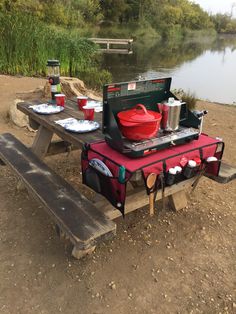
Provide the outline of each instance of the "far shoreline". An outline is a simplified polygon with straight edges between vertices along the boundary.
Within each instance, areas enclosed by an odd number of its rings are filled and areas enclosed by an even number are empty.
[[[3,79],[4,81],[4,83],[8,85],[7,82],[8,79],[13,80],[26,80],[28,83],[31,78],[34,82],[38,80],[39,82],[38,87],[34,88],[36,89],[40,87],[42,87],[42,82],[46,83],[47,82],[47,78],[46,77],[34,76],[15,75],[14,75],[0,74],[0,83]],[[197,102],[198,105],[200,101],[201,102],[204,102],[209,104],[213,104],[222,106],[226,106],[230,108],[236,108],[236,102],[231,104],[214,101],[210,101],[212,100],[197,98],[196,96]],[[16,93],[32,92],[32,89],[30,90],[26,88],[26,90],[20,90]],[[102,98],[102,91],[99,93]],[[89,86],[86,86],[86,89],[89,89]],[[38,85],[34,83],[33,85],[36,86]]]

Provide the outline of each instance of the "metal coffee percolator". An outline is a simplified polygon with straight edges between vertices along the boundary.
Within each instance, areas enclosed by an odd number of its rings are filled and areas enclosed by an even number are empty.
[[[178,130],[179,126],[180,117],[181,105],[184,103],[180,102],[182,101],[176,100],[172,97],[170,97],[167,102],[162,103],[160,107],[161,107],[160,110],[162,114],[161,128],[166,131],[170,131],[170,132]]]
[[[48,60],[47,63],[47,70],[48,80],[51,86],[51,94],[52,100],[55,100],[55,94],[57,94],[61,92],[60,77],[60,68],[59,70],[60,64],[58,60]]]

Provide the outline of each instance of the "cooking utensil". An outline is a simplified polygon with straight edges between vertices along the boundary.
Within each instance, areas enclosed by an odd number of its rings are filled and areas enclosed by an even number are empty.
[[[208,157],[206,161],[203,163],[202,168],[198,174],[198,175],[195,181],[193,182],[192,187],[192,193],[193,193],[197,186],[200,180],[205,173],[207,169],[207,167],[210,165],[214,165],[217,161],[217,163],[221,160],[218,160],[215,156],[212,156]]]
[[[180,117],[181,106],[183,103],[178,100],[176,100],[172,97],[171,97],[167,100],[169,101],[162,104],[158,104],[159,111],[162,112],[162,118],[161,125],[162,129],[166,130],[167,131],[174,131],[178,130]]]
[[[162,208],[164,212],[165,210],[165,186],[164,177],[164,173],[162,173],[164,172],[160,173],[159,177],[160,177],[161,184],[162,200]]]
[[[140,103],[133,108],[129,110],[118,112],[117,116],[119,120],[120,128],[123,135],[127,138],[131,140],[142,140],[151,138],[157,135],[159,129],[161,118],[161,114],[155,111],[147,110],[145,106]]]
[[[154,188],[156,182],[157,176],[158,175],[154,173],[150,173],[147,178],[147,179],[146,183],[148,188],[151,190]],[[154,214],[154,192],[152,192],[154,191],[150,192],[149,197],[149,206],[150,216],[153,216]]]
[[[200,180],[203,176],[205,174],[206,166],[205,164],[202,169],[201,169],[196,177],[196,179],[193,183],[192,185],[192,189],[191,193],[193,193],[197,186]]]

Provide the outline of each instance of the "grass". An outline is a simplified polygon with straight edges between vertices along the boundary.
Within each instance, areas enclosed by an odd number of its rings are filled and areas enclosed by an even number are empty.
[[[60,60],[60,70],[62,75],[66,75],[78,77],[82,76],[87,77],[91,82],[91,71],[97,80],[93,82],[94,87],[100,88],[104,83],[108,83],[111,79],[108,72],[99,70],[97,59],[97,49],[95,44],[81,37],[78,32],[53,26],[49,26],[29,14],[23,14],[19,12],[0,13],[0,72],[4,74],[17,75],[15,74],[35,76],[46,76],[46,63],[48,59],[56,59]]]

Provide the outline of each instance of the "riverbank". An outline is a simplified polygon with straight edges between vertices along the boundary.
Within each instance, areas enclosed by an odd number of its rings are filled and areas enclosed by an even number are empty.
[[[117,234],[114,240],[100,245],[92,255],[83,260],[77,261],[70,256],[69,250],[57,237],[52,223],[41,207],[24,192],[15,190],[16,179],[7,167],[1,168],[0,185],[0,312],[4,314],[18,313],[23,314],[39,313],[50,314],[63,313],[67,314],[83,312],[83,314],[125,314],[210,313],[234,314],[236,307],[235,277],[236,273],[235,267],[236,253],[235,249],[236,237],[236,186],[235,181],[223,186],[206,178],[201,181],[194,194],[189,197],[188,207],[176,214],[168,208],[151,219],[146,208],[128,215],[124,220],[119,218]],[[32,143],[35,133],[13,125],[7,117],[8,108],[16,98],[27,99],[39,97],[37,93],[28,93],[45,84],[46,79],[8,77],[0,75],[0,93],[2,97],[0,105],[0,133],[8,132],[12,133],[28,146]],[[224,160],[236,166],[236,147],[235,143],[236,133],[236,108],[198,100],[197,109],[207,109],[209,112],[205,119],[203,130],[209,135],[222,137],[226,145]],[[47,163],[78,189],[82,188],[77,152],[63,154],[58,157],[46,157]]]

